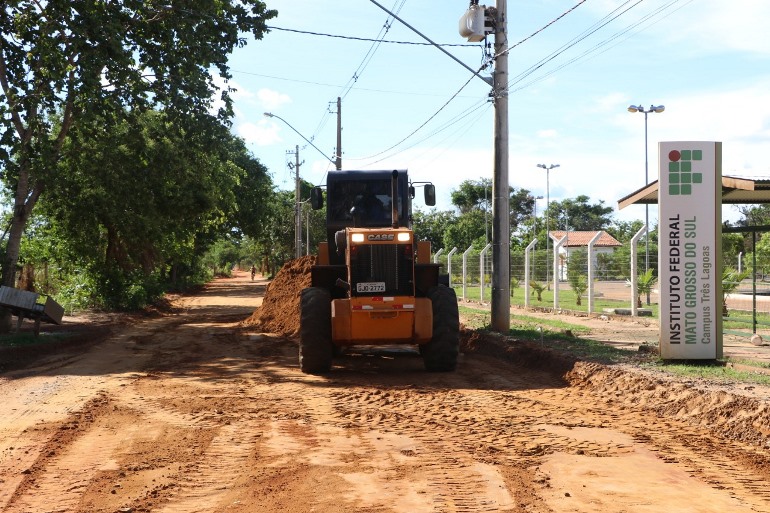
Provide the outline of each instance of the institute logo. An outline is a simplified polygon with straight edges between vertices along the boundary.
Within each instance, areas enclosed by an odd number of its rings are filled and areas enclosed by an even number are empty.
[[[702,173],[697,172],[693,172],[693,162],[702,161],[702,150],[673,150],[668,153],[669,161],[669,195],[683,195],[681,196],[691,195],[693,191],[693,185],[702,183]]]

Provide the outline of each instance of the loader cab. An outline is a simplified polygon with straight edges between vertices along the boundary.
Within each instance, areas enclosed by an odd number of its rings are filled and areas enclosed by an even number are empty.
[[[383,228],[392,226],[394,200],[392,196],[392,171],[330,171],[327,176],[326,193],[326,219],[327,239],[329,243],[329,263],[333,265],[345,265],[345,257],[334,250],[335,234],[346,228]],[[410,186],[406,170],[398,172],[395,203],[399,227],[411,227],[411,207]],[[323,191],[317,186],[311,192],[311,206],[315,209],[323,208]]]

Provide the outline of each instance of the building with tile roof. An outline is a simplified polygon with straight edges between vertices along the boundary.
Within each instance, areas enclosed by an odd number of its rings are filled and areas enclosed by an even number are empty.
[[[550,231],[549,233],[553,241],[558,241],[567,234],[567,239],[563,245],[559,249],[560,260],[559,265],[560,272],[559,273],[561,280],[566,280],[567,276],[567,265],[572,253],[580,249],[587,250],[588,244],[599,232],[600,234],[599,238],[593,245],[594,252],[592,257],[595,266],[597,263],[597,255],[602,254],[612,254],[617,248],[622,247],[622,243],[603,230],[601,231]]]

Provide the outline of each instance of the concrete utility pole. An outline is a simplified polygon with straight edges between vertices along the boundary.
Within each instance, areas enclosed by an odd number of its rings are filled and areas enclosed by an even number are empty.
[[[335,164],[336,170],[342,170],[342,138],[341,115],[341,99],[339,96],[337,99],[337,139],[336,156],[336,160]]]
[[[510,202],[508,176],[508,83],[507,14],[507,0],[497,0],[496,8],[489,8],[489,14],[493,15],[495,40],[494,47],[495,71],[491,82],[451,54],[375,0],[369,0],[374,4],[410,29],[468,70],[474,75],[493,87],[492,94],[495,107],[494,126],[493,214],[492,248],[493,252],[491,311],[491,326],[495,331],[506,333],[510,328],[510,299],[509,295],[510,281]],[[467,34],[460,33],[463,37],[474,36],[468,41],[480,41],[484,39],[487,31],[477,26]],[[471,0],[471,8],[478,9],[478,0]]]
[[[302,255],[302,215],[301,206],[302,206],[300,194],[300,167],[303,162],[300,162],[299,157],[299,148],[297,144],[293,153],[295,157],[295,162],[288,164],[290,168],[293,168],[295,172],[295,252],[295,258],[300,258]],[[292,154],[292,151],[287,151],[288,156]]]
[[[506,333],[510,330],[510,205],[508,165],[509,161],[508,137],[509,133],[508,104],[507,0],[498,0],[495,16],[495,34],[494,51],[496,60],[493,78],[493,98],[495,107],[494,124],[494,155],[493,200],[492,263],[491,328],[497,332]]]

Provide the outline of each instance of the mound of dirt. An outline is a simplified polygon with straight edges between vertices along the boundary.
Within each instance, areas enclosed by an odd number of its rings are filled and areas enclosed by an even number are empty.
[[[527,341],[516,340],[489,332],[461,330],[461,348],[462,352],[486,354],[528,368],[535,368],[559,376],[565,383],[628,409],[640,409],[653,412],[663,418],[673,418],[710,431],[717,437],[744,442],[765,449],[770,447],[770,404],[764,392],[751,393],[753,386],[739,390],[729,384],[722,385],[705,381],[701,382],[623,365],[619,366],[608,366],[598,363],[582,361]],[[764,453],[757,463],[747,462],[759,468],[768,464],[768,455]]]
[[[315,263],[316,257],[311,255],[289,261],[283,266],[269,285],[265,294],[262,305],[243,323],[248,326],[252,326],[262,331],[290,336],[296,335],[299,331],[300,317],[300,294],[303,289],[311,286],[311,268]]]

